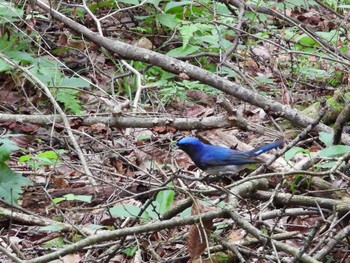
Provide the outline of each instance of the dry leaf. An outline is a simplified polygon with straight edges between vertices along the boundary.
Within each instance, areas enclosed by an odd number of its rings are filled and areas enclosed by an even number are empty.
[[[189,254],[191,258],[192,262],[200,257],[205,250],[207,246],[207,242],[209,238],[213,224],[213,220],[202,220],[202,222],[191,226],[189,230],[189,236],[187,242]],[[192,206],[191,213],[193,215],[198,215],[206,212],[211,209],[205,206],[197,200],[195,200]]]
[[[206,108],[200,105],[194,105],[187,108],[183,111],[183,116],[186,117],[198,117],[205,113],[206,112]]]
[[[10,139],[15,142],[17,145],[18,146],[24,148],[28,147],[28,146],[35,138],[35,137],[31,135],[26,135],[28,136],[17,136]]]
[[[233,231],[229,234],[228,238],[228,242],[230,243],[234,243],[238,241],[243,239],[244,235],[244,231],[237,229]]]
[[[52,179],[53,184],[59,188],[68,188],[69,186],[68,180],[64,179],[66,178],[54,176]]]
[[[92,124],[91,127],[91,132],[95,134],[104,133],[108,130],[108,128],[105,124],[101,123],[95,123],[97,124]]]
[[[77,263],[81,262],[82,258],[81,258],[80,254],[69,254],[67,255],[62,257],[58,260],[50,261],[53,263]]]
[[[158,133],[162,134],[169,133],[167,132],[175,133],[176,131],[176,129],[172,127],[168,126],[157,126],[153,128],[152,129],[152,130]]]
[[[205,92],[197,90],[188,90],[190,91],[186,91],[186,95],[197,103],[203,105],[213,107],[216,103],[216,97]]]
[[[261,59],[264,60],[270,60],[271,56],[269,52],[265,47],[261,46],[257,46],[252,49],[252,52]]]
[[[294,103],[293,98],[290,92],[285,85],[282,85],[281,98],[281,102],[286,105],[292,105]]]

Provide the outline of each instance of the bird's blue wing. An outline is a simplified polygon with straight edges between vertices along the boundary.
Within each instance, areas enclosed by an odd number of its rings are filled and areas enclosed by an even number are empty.
[[[279,140],[274,142],[263,146],[252,150],[250,151],[244,152],[247,154],[251,156],[257,156],[272,149],[277,148],[282,145],[283,145],[283,140]]]
[[[204,167],[222,166],[231,165],[242,165],[252,163],[256,163],[260,161],[244,152],[237,151],[227,148],[212,146],[211,147],[207,147],[206,151],[202,155],[200,159],[200,164]]]

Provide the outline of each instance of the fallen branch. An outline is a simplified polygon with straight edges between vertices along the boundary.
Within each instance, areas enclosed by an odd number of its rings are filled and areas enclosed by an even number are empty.
[[[35,258],[35,259],[23,261],[21,262],[30,263],[45,263],[63,256],[80,250],[87,246],[108,241],[113,240],[130,235],[134,235],[144,233],[163,230],[190,224],[198,223],[202,220],[211,220],[216,219],[222,217],[227,217],[227,211],[219,209],[215,211],[204,213],[200,215],[186,217],[184,218],[173,218],[173,219],[160,222],[154,222],[150,224],[116,230],[94,235],[81,240],[70,245],[65,246],[64,248],[46,255]]]
[[[142,115],[137,116],[136,114],[133,116],[107,116],[109,117],[101,116],[66,116],[71,121],[78,118],[82,120],[81,124],[89,126],[93,124],[102,123],[111,127],[126,128],[151,128],[165,126],[172,127],[178,130],[183,130],[196,129],[203,130],[221,128],[227,128],[236,127],[257,132],[261,134],[268,134],[273,137],[282,137],[279,133],[274,130],[264,126],[248,121],[239,115],[229,117],[223,114],[207,117],[197,118],[193,117],[189,118],[177,117],[170,117],[156,116],[152,117],[148,116],[142,117]],[[62,123],[62,119],[60,115],[41,115],[1,114],[0,112],[0,122],[14,122],[38,124],[42,126],[56,124]]]
[[[101,36],[53,9],[39,0],[34,2],[45,11],[50,13],[52,17],[60,21],[72,29],[81,34],[86,38],[90,40],[125,59],[141,61],[158,66],[165,70],[176,74],[185,73],[191,78],[218,89],[243,101],[247,102],[263,109],[268,113],[273,113],[288,120],[297,126],[305,127],[315,121],[311,118],[303,115],[297,110],[254,92],[247,89],[237,84],[215,74],[201,68],[168,56],[155,52],[124,43],[115,39],[109,39]],[[332,132],[333,129],[323,124],[318,124],[315,128],[316,131]],[[343,135],[342,140],[345,143],[350,144],[350,137],[347,135]],[[195,127],[191,127],[193,130]]]
[[[330,209],[334,209],[338,212],[350,212],[350,202],[342,200],[337,200],[326,198],[295,195],[285,193],[277,193],[265,191],[258,190],[254,195],[256,199],[261,200],[269,200],[273,195],[274,197],[273,201],[281,204],[290,205],[300,205],[310,207],[318,207]]]

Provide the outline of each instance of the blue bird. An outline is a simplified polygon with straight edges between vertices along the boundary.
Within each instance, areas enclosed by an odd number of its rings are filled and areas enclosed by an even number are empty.
[[[177,142],[177,146],[189,155],[189,156],[196,165],[199,168],[209,174],[216,175],[226,173],[236,173],[244,169],[249,164],[263,162],[255,157],[274,148],[276,148],[282,145],[284,141],[280,140],[252,150],[243,152],[224,147],[205,144],[198,139],[193,137],[185,137]]]

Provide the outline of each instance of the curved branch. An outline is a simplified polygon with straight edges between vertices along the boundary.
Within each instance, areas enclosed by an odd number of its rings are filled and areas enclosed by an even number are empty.
[[[133,46],[114,39],[110,39],[103,37],[96,33],[68,18],[55,10],[52,9],[41,0],[34,2],[48,13],[49,11],[54,18],[62,22],[72,29],[81,34],[86,38],[117,54],[122,58],[141,61],[158,66],[167,71],[177,74],[184,73],[196,80],[216,88],[241,100],[262,108],[267,112],[270,112],[280,116],[290,121],[295,125],[305,127],[314,121],[312,118],[304,116],[297,110],[254,92],[215,74],[201,68],[162,54],[145,49]],[[331,128],[323,124],[318,124],[315,128],[316,131],[321,131],[332,132]],[[350,136],[342,136],[343,142],[350,144]]]
[[[150,224],[120,229],[90,236],[75,243],[68,245],[64,248],[52,253],[29,260],[24,261],[22,262],[29,263],[45,263],[63,256],[80,250],[87,246],[106,241],[115,240],[121,237],[137,234],[145,233],[167,229],[181,226],[191,224],[198,223],[202,220],[209,220],[216,219],[222,217],[228,217],[227,211],[219,209],[215,211],[204,213],[200,215],[186,217],[184,218],[173,218],[173,219],[160,222],[154,222]]]
[[[294,195],[286,193],[277,193],[259,190],[253,195],[259,200],[269,200],[274,195],[274,202],[282,204],[295,205],[301,205],[309,207],[318,207],[330,209],[334,209],[339,212],[350,212],[350,202],[342,200],[336,200],[328,198],[314,197],[308,196]]]

